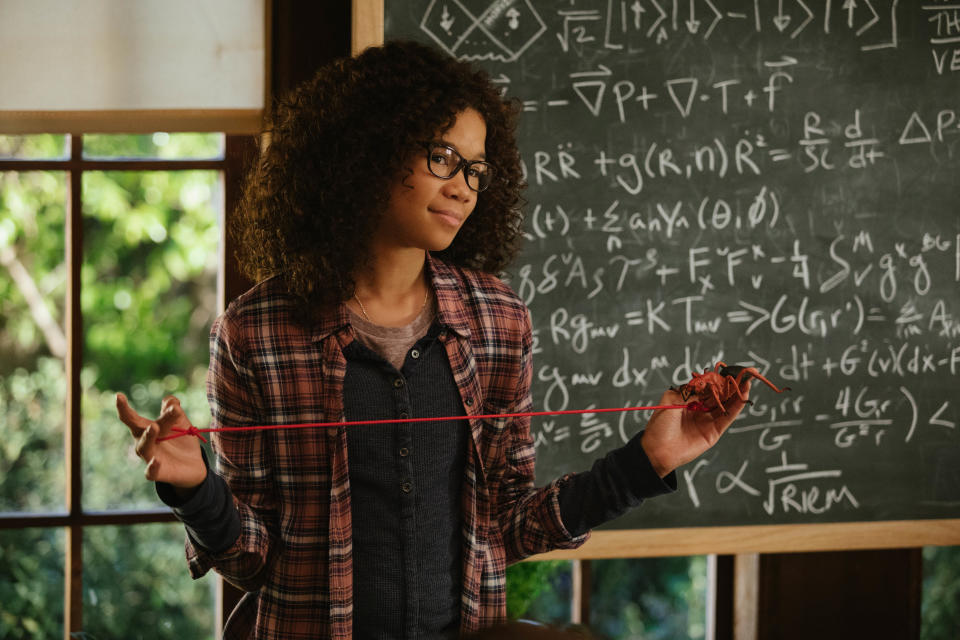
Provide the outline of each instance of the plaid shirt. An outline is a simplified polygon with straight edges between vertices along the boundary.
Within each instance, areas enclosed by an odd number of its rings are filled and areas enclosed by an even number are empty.
[[[242,534],[229,549],[213,555],[187,540],[187,556],[192,576],[200,577],[213,567],[228,581],[249,592],[228,621],[225,638],[293,639],[350,638],[352,626],[352,557],[351,512],[346,427],[214,433],[213,444],[219,471],[231,488],[242,523]],[[343,386],[346,364],[342,349],[356,338],[343,305],[308,330],[291,320],[294,301],[275,277],[261,283],[232,302],[212,326],[210,364],[207,381],[213,427],[335,421],[344,421]],[[488,626],[506,619],[505,574],[506,564],[553,549],[578,547],[588,536],[572,537],[561,521],[557,496],[560,479],[543,488],[534,488],[534,445],[525,419],[470,420],[471,436],[462,488],[463,543],[462,632]],[[452,267],[428,255],[427,264],[437,302],[443,344],[467,415],[525,412],[531,409],[532,336],[528,310],[509,288],[493,276]]]

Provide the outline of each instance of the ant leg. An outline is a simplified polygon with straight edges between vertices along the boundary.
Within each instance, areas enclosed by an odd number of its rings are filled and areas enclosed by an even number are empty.
[[[737,376],[736,380],[738,387],[742,377],[744,374],[748,374],[764,383],[776,392],[781,393],[784,391],[790,390],[790,387],[779,388],[762,375],[755,368],[751,367],[745,369]]]
[[[721,410],[723,414],[726,414],[727,412],[719,395],[717,391],[716,385],[711,384],[710,389],[717,404],[717,405]]]

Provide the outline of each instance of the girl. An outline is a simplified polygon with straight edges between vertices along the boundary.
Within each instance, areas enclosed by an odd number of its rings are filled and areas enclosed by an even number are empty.
[[[236,223],[242,265],[257,285],[231,303],[213,325],[207,386],[214,427],[518,413],[531,410],[531,324],[526,306],[496,276],[516,253],[521,235],[521,168],[513,131],[517,111],[480,71],[417,43],[396,42],[338,61],[278,104],[269,127],[270,143],[250,177]],[[138,416],[119,394],[117,411],[134,436],[149,479],[187,527],[187,561],[195,578],[213,568],[247,593],[229,619],[224,637],[274,639],[455,637],[505,620],[505,566],[530,555],[583,544],[591,528],[677,485],[672,471],[712,446],[744,406],[739,400],[728,404],[726,414],[666,409],[655,413],[643,432],[584,471],[534,488],[534,449],[527,418],[479,419],[350,427],[216,432],[213,439],[217,470],[209,466],[195,437],[157,440],[190,424],[175,398],[166,398],[157,421]],[[681,403],[677,393],[666,391],[663,403]]]

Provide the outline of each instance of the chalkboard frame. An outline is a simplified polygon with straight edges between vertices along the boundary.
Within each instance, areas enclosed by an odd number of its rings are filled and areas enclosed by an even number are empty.
[[[585,545],[573,550],[559,550],[538,556],[536,560],[580,559],[597,559],[715,554],[780,553],[960,545],[960,519],[911,520],[802,524],[757,525],[594,531]],[[351,52],[355,55],[368,47],[382,44],[384,40],[384,0],[352,0]]]

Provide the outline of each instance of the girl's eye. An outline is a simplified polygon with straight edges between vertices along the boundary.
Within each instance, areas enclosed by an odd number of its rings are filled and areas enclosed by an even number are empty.
[[[449,161],[448,155],[441,152],[434,152],[431,157],[431,161],[436,164],[443,166],[446,166]]]

